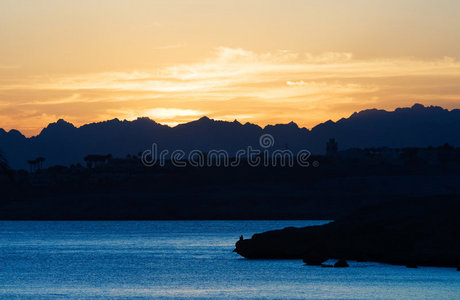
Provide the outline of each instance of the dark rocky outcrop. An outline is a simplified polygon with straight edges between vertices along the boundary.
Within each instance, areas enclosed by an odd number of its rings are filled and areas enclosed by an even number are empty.
[[[460,196],[425,199],[396,201],[368,207],[360,210],[353,214],[326,225],[301,228],[287,228],[253,235],[252,239],[247,239],[237,242],[235,252],[247,258],[258,259],[302,259],[306,262],[312,262],[316,264],[323,259],[342,259],[360,261],[372,261],[392,264],[412,266],[435,266],[458,267],[460,263],[460,217]]]
[[[338,260],[334,265],[335,268],[342,268],[349,267],[349,265],[346,260],[342,259]]]

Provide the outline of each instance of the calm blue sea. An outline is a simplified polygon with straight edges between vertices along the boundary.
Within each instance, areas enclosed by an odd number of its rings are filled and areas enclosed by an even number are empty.
[[[424,267],[416,269],[372,263],[350,263],[351,268],[337,269],[306,266],[299,260],[246,260],[232,252],[235,242],[242,233],[247,238],[254,233],[291,226],[304,226],[324,223],[320,221],[176,221],[114,222],[101,221],[97,222],[0,222],[0,299],[25,299],[31,298],[49,299],[74,298],[83,299],[112,298],[138,298],[161,299],[171,298],[222,299],[392,299],[460,299],[460,273],[451,268],[438,268]]]

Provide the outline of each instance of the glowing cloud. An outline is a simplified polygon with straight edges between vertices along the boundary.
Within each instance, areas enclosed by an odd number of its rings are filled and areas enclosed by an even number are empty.
[[[37,133],[43,125],[44,116],[63,117],[78,124],[101,120],[101,118],[132,118],[138,116],[148,116],[163,123],[174,124],[189,121],[204,114],[216,118],[239,117],[263,125],[268,123],[296,121],[301,125],[310,127],[328,119],[336,119],[368,107],[393,108],[418,102],[424,104],[436,104],[451,108],[459,104],[460,92],[458,85],[460,78],[460,63],[453,58],[448,57],[426,60],[407,58],[379,59],[356,59],[349,53],[328,53],[317,55],[293,52],[284,50],[263,53],[237,48],[218,47],[212,56],[200,62],[164,66],[160,68],[127,72],[111,72],[21,77],[4,79],[0,87],[0,119],[4,127],[34,128],[29,124],[36,124],[35,129],[29,132]],[[18,119],[22,125],[18,126]]]
[[[156,109],[151,109],[146,111],[145,114],[146,115],[155,119],[163,120],[168,119],[172,119],[177,117],[196,116],[200,116],[204,115],[204,113],[200,111],[188,109],[168,108],[154,108]]]

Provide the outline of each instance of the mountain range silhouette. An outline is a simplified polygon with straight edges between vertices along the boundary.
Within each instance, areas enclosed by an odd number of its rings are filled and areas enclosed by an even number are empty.
[[[268,125],[263,128],[257,125],[249,123],[242,124],[236,120],[232,122],[214,120],[207,117],[173,127],[166,126],[144,117],[131,121],[115,119],[76,127],[62,119],[50,124],[36,136],[27,138],[17,130],[6,131],[0,128],[0,148],[13,168],[26,168],[28,159],[45,156],[47,165],[67,165],[83,162],[83,157],[88,154],[111,154],[115,157],[123,157],[129,154],[135,154],[151,148],[152,143],[156,143],[159,150],[167,149],[171,151],[177,149],[187,152],[196,149],[206,152],[212,149],[223,150],[233,153],[248,146],[260,149],[259,139],[262,134],[271,134],[276,142],[270,149],[288,149],[295,151],[306,149],[315,154],[324,154],[326,142],[331,138],[335,138],[339,144],[339,150],[353,148],[382,147],[396,148],[438,146],[447,142],[454,146],[460,146],[460,109],[449,110],[436,106],[426,107],[420,104],[416,104],[411,107],[397,109],[393,111],[370,109],[354,113],[349,118],[343,118],[336,122],[329,120],[310,129],[301,128],[295,123]]]

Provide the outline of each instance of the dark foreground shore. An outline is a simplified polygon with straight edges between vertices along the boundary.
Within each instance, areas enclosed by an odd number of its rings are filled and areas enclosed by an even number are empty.
[[[243,239],[237,242],[235,252],[247,258],[254,259],[303,259],[307,264],[318,265],[329,259],[340,259],[360,261],[372,261],[411,267],[420,266],[460,267],[460,196],[450,196],[402,201],[381,204],[364,208],[352,214],[325,225],[301,228],[288,228],[253,235],[251,239]]]
[[[255,167],[245,164],[235,167],[190,167],[179,168],[172,165],[145,167],[138,158],[113,159],[105,164],[93,168],[56,166],[32,172],[21,170],[12,172],[11,176],[0,176],[0,219],[5,220],[151,220],[254,219],[272,219],[337,220],[364,207],[412,198],[438,197],[444,195],[460,195],[460,155],[458,160],[433,164],[412,161],[388,162],[369,154],[361,159],[333,158],[320,156],[311,158],[312,162],[317,161],[320,166],[302,167],[298,166],[288,167],[277,166],[267,167]]]

